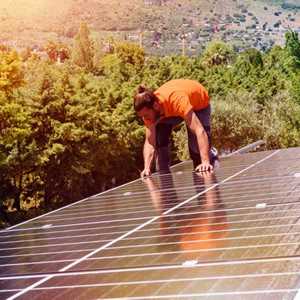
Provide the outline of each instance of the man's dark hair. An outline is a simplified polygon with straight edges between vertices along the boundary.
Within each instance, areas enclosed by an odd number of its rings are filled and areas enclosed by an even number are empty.
[[[153,107],[154,102],[156,101],[156,97],[154,93],[151,89],[149,89],[142,85],[141,84],[138,88],[136,93],[134,97],[134,108],[137,113],[139,111],[146,107],[152,109]]]

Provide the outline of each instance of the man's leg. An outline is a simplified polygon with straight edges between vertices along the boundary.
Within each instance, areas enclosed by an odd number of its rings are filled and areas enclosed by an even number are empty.
[[[201,164],[201,158],[196,135],[187,127],[188,136],[188,140],[189,150],[190,156],[193,162],[194,168]],[[211,128],[210,124],[211,120],[211,107],[209,106],[203,110],[195,111],[196,115],[200,121],[204,128],[207,134],[209,143],[209,147],[211,148]],[[214,164],[215,158],[215,157],[210,151],[210,160],[211,164]]]
[[[159,122],[156,126],[156,171],[160,172],[161,173],[170,173],[170,151],[169,147],[170,137],[173,127],[182,122],[182,118],[176,117],[168,117],[170,118],[166,118]]]

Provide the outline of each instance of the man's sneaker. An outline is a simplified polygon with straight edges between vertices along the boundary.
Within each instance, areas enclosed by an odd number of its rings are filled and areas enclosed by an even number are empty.
[[[210,151],[211,153],[211,157],[212,165],[216,167],[218,167],[219,166],[219,162],[218,151],[216,148],[212,147],[211,147]]]

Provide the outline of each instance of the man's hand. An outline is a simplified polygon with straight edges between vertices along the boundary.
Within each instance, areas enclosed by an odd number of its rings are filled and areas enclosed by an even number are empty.
[[[140,173],[141,178],[145,178],[151,176],[151,170],[149,169],[144,169],[141,173],[141,175]]]
[[[203,162],[202,164],[198,165],[195,169],[196,172],[212,172],[213,170],[213,166],[208,162]]]

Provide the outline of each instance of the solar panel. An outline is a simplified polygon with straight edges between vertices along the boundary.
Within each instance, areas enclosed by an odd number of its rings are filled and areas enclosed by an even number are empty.
[[[281,150],[242,154],[222,159],[221,166],[212,174],[193,173],[190,161],[173,166],[171,174],[156,175],[144,180],[139,179],[103,193],[87,198],[65,207],[9,228],[0,232],[0,299],[219,299],[299,299],[300,250],[300,147]]]

